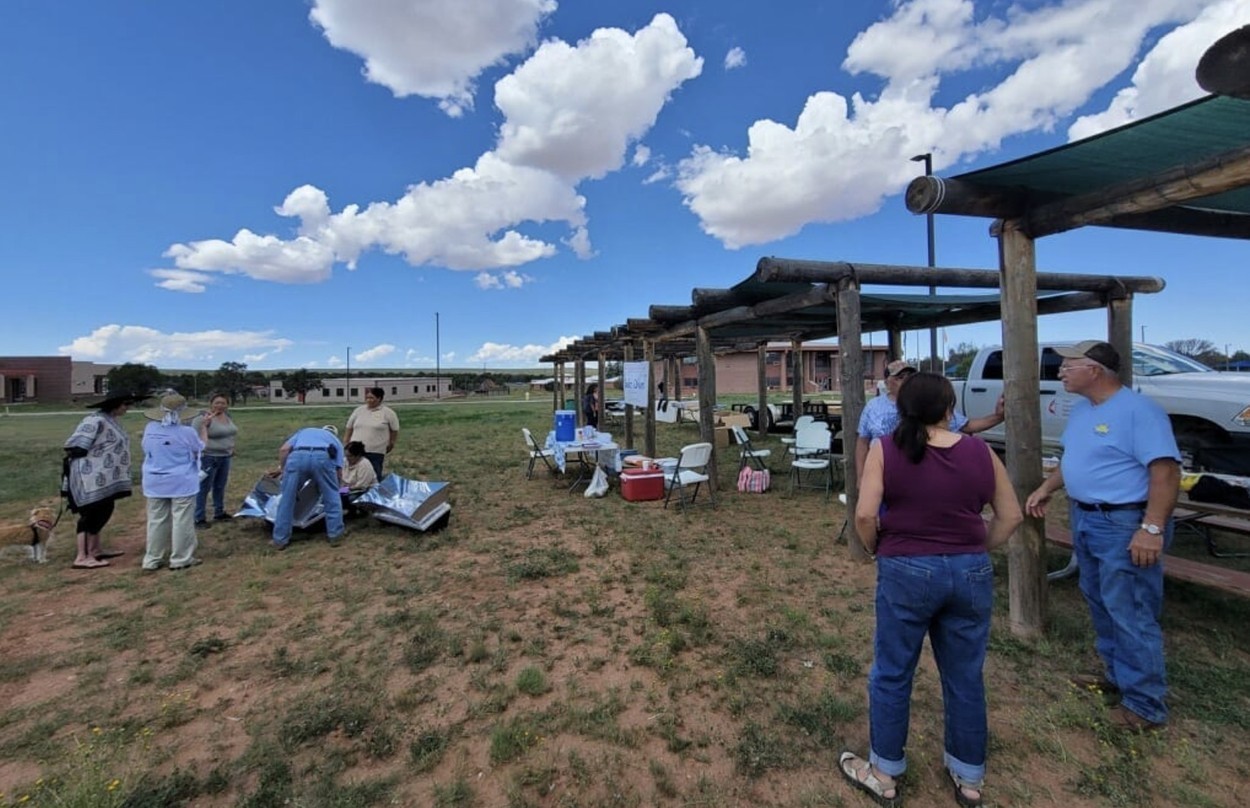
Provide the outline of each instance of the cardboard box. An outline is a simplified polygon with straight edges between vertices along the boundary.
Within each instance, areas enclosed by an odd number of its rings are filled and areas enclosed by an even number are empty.
[[[714,427],[714,446],[718,448],[726,448],[734,442],[731,428],[727,426]]]
[[[658,469],[646,470],[630,468],[623,470],[620,476],[622,496],[629,501],[652,501],[662,499],[664,495],[664,473]]]
[[[730,427],[736,426],[748,429],[751,428],[751,420],[749,416],[743,413],[735,412],[717,412],[714,419],[716,425]]]

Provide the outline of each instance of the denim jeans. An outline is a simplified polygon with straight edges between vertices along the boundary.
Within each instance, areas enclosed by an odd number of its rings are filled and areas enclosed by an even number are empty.
[[[1079,565],[1081,590],[1089,606],[1096,639],[1096,649],[1105,666],[1107,679],[1120,689],[1122,705],[1150,722],[1163,723],[1169,718],[1165,700],[1167,688],[1162,632],[1159,622],[1163,596],[1163,570],[1161,561],[1149,567],[1133,566],[1129,548],[1132,536],[1141,524],[1143,512],[1139,510],[1086,511],[1072,505],[1070,512],[1073,546]],[[1171,519],[1164,527],[1164,549],[1171,545],[1173,525]]]
[[[211,490],[214,507],[214,517],[221,517],[225,515],[225,492],[231,466],[231,456],[201,455],[201,468],[206,475],[200,484],[200,488],[196,497],[194,518],[196,522],[205,521],[208,496]]]
[[[941,680],[944,708],[945,742],[944,765],[967,783],[980,783],[984,779],[988,732],[982,668],[987,651],[993,595],[993,569],[987,553],[926,556],[879,557],[873,666],[869,677],[870,761],[884,773],[897,778],[907,769],[905,748],[909,729],[910,702],[914,673],[926,637],[928,633]]]
[[[385,457],[385,453],[380,453],[366,452],[365,457],[373,467],[377,478],[380,482],[383,478],[383,465]]]
[[[321,503],[324,509],[327,534],[330,539],[338,538],[345,531],[336,466],[324,451],[307,451],[295,450],[288,455],[282,477],[281,495],[278,504],[272,536],[274,544],[286,545],[291,538],[295,507],[299,491],[305,481],[312,480],[318,487]]]

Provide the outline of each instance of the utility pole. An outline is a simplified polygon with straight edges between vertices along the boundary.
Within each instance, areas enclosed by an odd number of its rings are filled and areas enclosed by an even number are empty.
[[[935,246],[935,231],[934,214],[931,212],[926,214],[927,226],[927,266],[933,269],[936,265]],[[931,362],[929,370],[935,373],[944,373],[944,362],[939,364],[937,333],[936,327],[930,327],[930,350]],[[923,162],[926,176],[932,175],[932,152],[927,152],[909,159],[914,162]],[[936,297],[936,284],[929,284],[929,297]]]
[[[346,370],[345,383],[347,400],[349,403],[351,399],[350,380],[350,346],[347,346],[346,351]]]
[[[436,322],[436,399],[441,398],[441,361],[440,314],[435,312]]]

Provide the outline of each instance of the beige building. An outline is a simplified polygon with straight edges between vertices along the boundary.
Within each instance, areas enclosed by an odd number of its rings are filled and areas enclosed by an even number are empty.
[[[349,383],[347,379],[321,379],[322,388],[307,392],[305,403],[363,403],[365,390],[370,387],[382,387],[385,402],[433,399],[451,395],[451,381],[449,377],[420,376],[416,377],[373,377],[353,376]],[[281,380],[271,380],[268,391],[270,400],[276,403],[299,403],[296,395],[287,393]]]

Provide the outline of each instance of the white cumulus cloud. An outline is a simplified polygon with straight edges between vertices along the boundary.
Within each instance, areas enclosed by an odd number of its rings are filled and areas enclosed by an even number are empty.
[[[310,183],[294,189],[273,211],[295,221],[296,237],[287,239],[242,229],[229,241],[214,239],[174,244],[166,252],[175,268],[153,271],[165,287],[180,291],[202,291],[205,273],[243,274],[258,280],[305,284],[328,279],[336,262],[354,269],[361,254],[373,248],[401,256],[410,264],[479,272],[520,266],[556,254],[557,245],[522,233],[525,223],[564,223],[570,230],[563,243],[582,259],[592,255],[584,198],[577,193],[577,184],[623,167],[629,147],[651,128],[660,110],[680,84],[698,75],[702,66],[670,16],[661,13],[633,35],[619,29],[600,29],[574,46],[554,39],[543,44],[530,58],[496,85],[496,104],[505,115],[496,148],[481,155],[475,163],[443,179],[414,183],[399,200],[347,205],[335,213],[325,192]],[[524,276],[504,274],[503,285],[513,285]]]
[[[533,282],[534,278],[528,275],[510,270],[503,272],[495,273],[483,272],[475,276],[474,283],[481,289],[486,290],[512,288],[519,288],[528,283]]]
[[[642,144],[638,144],[635,148],[633,156],[631,160],[632,165],[639,167],[643,166],[649,161],[651,154],[651,149]]]
[[[743,67],[747,64],[746,52],[740,47],[734,46],[725,54],[723,65],[725,70],[731,70]]]
[[[439,0],[314,0],[309,16],[333,46],[357,54],[365,60],[364,77],[389,89],[398,97],[417,95],[438,100],[441,108],[454,118],[473,108],[474,80],[483,70],[534,46],[542,20],[557,9],[555,0]]]
[[[761,119],[748,127],[744,154],[698,144],[678,166],[676,185],[703,230],[731,248],[768,242],[796,233],[807,223],[848,221],[877,211],[886,197],[899,191],[917,174],[909,156],[932,151],[937,170],[999,146],[1007,136],[1054,126],[1133,64],[1147,38],[1162,28],[1190,22],[1213,3],[1190,0],[1063,0],[1050,6],[975,4],[970,0],[899,0],[890,15],[857,35],[842,66],[850,73],[880,77],[884,83],[876,97],[825,91],[812,94],[793,124]],[[945,107],[934,103],[944,78],[975,69],[988,69],[1004,78]]]
[[[355,357],[356,361],[362,363],[374,362],[395,352],[397,347],[391,344],[383,343],[368,349],[358,352]]]
[[[561,336],[555,343],[548,345],[529,344],[521,346],[491,342],[484,343],[468,360],[472,364],[488,364],[512,366],[521,365],[535,365],[541,357],[562,349],[574,341],[574,337]]]
[[[186,361],[236,361],[237,357],[258,354],[265,356],[280,352],[294,344],[291,340],[277,337],[270,331],[229,331],[217,330],[166,333],[146,326],[110,324],[97,328],[89,334],[74,338],[69,344],[58,347],[58,353],[82,360],[117,363],[132,362],[167,365]]]

